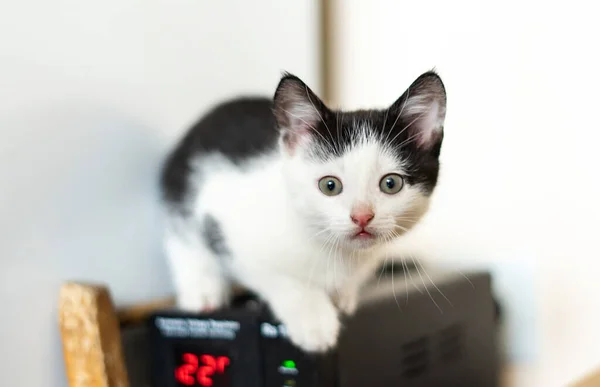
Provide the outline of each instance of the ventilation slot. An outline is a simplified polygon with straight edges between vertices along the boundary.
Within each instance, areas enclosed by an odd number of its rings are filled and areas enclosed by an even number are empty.
[[[463,327],[457,323],[442,330],[438,333],[438,348],[440,360],[444,362],[448,362],[455,361],[462,356],[464,349],[464,334]]]
[[[423,374],[428,370],[430,364],[429,341],[428,337],[422,337],[406,343],[402,345],[402,355],[401,359],[402,363],[402,375],[408,378],[413,378]]]

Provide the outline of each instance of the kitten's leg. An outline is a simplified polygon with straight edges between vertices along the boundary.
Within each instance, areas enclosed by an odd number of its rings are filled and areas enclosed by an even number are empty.
[[[213,253],[202,239],[194,221],[168,228],[164,240],[165,248],[176,291],[177,306],[181,309],[194,312],[214,310],[223,306],[229,302],[230,290],[230,285],[224,273],[218,257]]]
[[[309,287],[297,279],[265,271],[247,271],[240,280],[244,285],[260,294],[262,298],[266,300],[275,315],[286,327],[290,340],[305,351],[312,352],[322,352],[332,348],[336,345],[340,327],[337,311],[327,293],[319,288]]]

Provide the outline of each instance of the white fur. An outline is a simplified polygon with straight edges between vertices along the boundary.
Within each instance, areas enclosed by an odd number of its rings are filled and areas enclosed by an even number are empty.
[[[236,282],[257,292],[268,302],[276,315],[286,326],[292,341],[307,351],[323,351],[335,345],[340,329],[338,310],[352,314],[356,308],[358,292],[362,283],[373,273],[382,255],[377,252],[392,236],[397,224],[397,218],[423,206],[424,198],[418,187],[407,185],[397,195],[387,195],[379,190],[381,177],[390,173],[406,174],[402,162],[373,138],[364,135],[365,131],[359,131],[355,141],[342,158],[325,162],[307,160],[303,151],[290,153],[278,150],[257,158],[242,168],[235,166],[218,154],[198,160],[196,173],[190,178],[197,179],[198,193],[192,198],[194,213],[193,220],[172,219],[164,241],[175,281],[179,304],[183,309],[194,310],[217,307],[226,303],[231,282]],[[208,213],[219,221],[232,258],[215,257],[199,237],[198,222]],[[378,235],[377,241],[371,243],[352,239],[358,228],[349,217],[354,206],[365,204],[373,208],[375,216],[369,227]],[[319,178],[332,175],[343,182],[343,192],[337,196],[326,196],[318,188]]]

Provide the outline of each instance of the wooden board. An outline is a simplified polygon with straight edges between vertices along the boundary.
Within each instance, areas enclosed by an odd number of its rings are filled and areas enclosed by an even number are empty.
[[[63,349],[68,385],[72,387],[129,387],[127,373],[123,357],[122,344],[118,317],[108,290],[102,286],[90,284],[72,283],[66,283],[61,287],[59,305],[59,323],[62,337]]]
[[[598,372],[592,374],[581,380],[569,386],[572,387],[599,387],[600,385],[600,370],[596,371]]]

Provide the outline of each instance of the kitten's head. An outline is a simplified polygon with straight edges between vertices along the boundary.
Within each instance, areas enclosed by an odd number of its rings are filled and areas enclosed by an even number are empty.
[[[280,147],[284,156],[287,185],[295,205],[318,239],[352,249],[369,248],[403,234],[414,226],[427,210],[430,196],[437,183],[446,107],[446,92],[440,77],[435,72],[427,72],[415,80],[402,96],[386,109],[345,112],[331,110],[297,77],[286,73],[281,80],[274,97],[274,112],[280,132]]]

